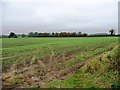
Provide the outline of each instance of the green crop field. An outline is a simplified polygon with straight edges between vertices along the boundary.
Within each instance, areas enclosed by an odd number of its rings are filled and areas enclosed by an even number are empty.
[[[3,38],[2,41],[2,54],[3,58],[2,62],[3,68],[2,66],[3,72],[3,87],[12,88],[16,88],[16,87],[20,88],[23,87],[28,88],[26,87],[37,88],[104,88],[119,87],[118,73],[119,73],[117,69],[118,53],[118,38],[116,37],[92,37],[66,38],[62,38],[58,37],[60,38]]]

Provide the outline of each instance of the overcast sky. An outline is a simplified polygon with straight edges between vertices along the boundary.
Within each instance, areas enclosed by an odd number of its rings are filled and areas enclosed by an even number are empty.
[[[80,32],[78,31],[89,33],[99,33],[103,32],[108,33],[109,29],[113,29],[112,28],[117,30],[118,26],[118,1],[120,0],[2,0],[0,7],[2,6],[2,33],[4,34],[8,34],[12,31],[16,33],[25,33],[27,34],[29,32],[61,32],[65,31],[68,32]]]

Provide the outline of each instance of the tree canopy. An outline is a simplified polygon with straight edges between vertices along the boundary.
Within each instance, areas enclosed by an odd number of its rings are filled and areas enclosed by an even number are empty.
[[[17,38],[17,35],[13,32],[11,32],[8,37],[9,38]]]
[[[115,35],[115,31],[116,30],[112,29],[110,31],[109,29],[109,33],[112,35]]]

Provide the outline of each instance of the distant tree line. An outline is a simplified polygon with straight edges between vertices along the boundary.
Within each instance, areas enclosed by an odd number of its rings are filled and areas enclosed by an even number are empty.
[[[34,32],[30,32],[28,35],[28,37],[86,37],[87,35],[87,33],[83,33],[83,35],[81,32],[75,33],[77,32],[69,33],[71,32],[66,32],[56,33],[58,32],[54,33],[55,32],[51,33],[42,33]]]
[[[0,37],[7,38],[5,37],[11,38],[15,38],[20,37],[24,38],[25,37],[98,37],[111,36],[118,36],[120,35],[115,35],[115,31],[116,30],[113,29],[109,30],[109,32],[111,34],[98,34],[88,35],[87,33],[75,32],[62,32],[58,33],[58,32],[49,33],[45,33],[33,32],[28,33],[28,35],[24,34],[21,34],[17,35],[13,32],[12,32],[7,36],[8,35],[3,35]]]

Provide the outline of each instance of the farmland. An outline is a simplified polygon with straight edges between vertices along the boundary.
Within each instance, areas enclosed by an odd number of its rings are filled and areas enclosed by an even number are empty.
[[[111,88],[111,86],[118,87],[119,87],[118,77],[117,62],[118,58],[118,38],[116,37],[94,37],[68,38],[64,38],[60,37],[62,38],[3,38],[2,41],[2,54],[3,58],[2,62],[3,68],[2,66],[3,72],[3,87],[12,88],[17,88],[15,87],[23,88],[21,87],[30,88]]]

